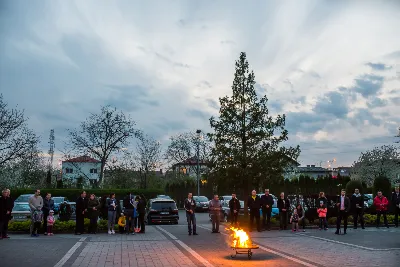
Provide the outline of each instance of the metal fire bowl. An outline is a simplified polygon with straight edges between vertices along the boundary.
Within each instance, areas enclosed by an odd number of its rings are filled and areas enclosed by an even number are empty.
[[[245,247],[243,247],[231,246],[232,249],[242,249],[247,250],[251,249],[249,250],[254,249],[258,249],[259,247],[258,245],[254,245],[253,243],[253,245]]]
[[[257,245],[250,245],[252,246],[244,247],[231,246],[231,248],[233,251],[231,255],[231,258],[235,258],[237,254],[246,254],[248,255],[248,259],[250,260],[253,254],[252,249],[257,249],[260,247]]]

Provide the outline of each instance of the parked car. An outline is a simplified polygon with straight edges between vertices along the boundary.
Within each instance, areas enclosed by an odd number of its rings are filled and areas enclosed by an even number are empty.
[[[16,198],[14,202],[23,202],[28,203],[30,198],[35,194],[24,194],[22,195],[21,195],[17,198]]]
[[[62,202],[63,203],[65,201],[69,202],[68,201],[68,199],[64,197],[52,197],[52,198],[54,202],[54,212],[57,214],[59,212],[59,208]]]
[[[173,199],[169,196],[165,195],[157,195],[156,198],[163,199]]]
[[[12,221],[25,221],[30,219],[31,217],[31,212],[30,207],[28,202],[15,202],[14,207],[11,213],[12,217]]]
[[[147,224],[162,223],[171,223],[178,224],[179,218],[178,209],[175,201],[171,199],[156,198],[148,200],[147,209],[147,213],[146,217],[147,221]]]
[[[209,199],[207,197],[203,196],[193,196],[193,200],[195,201],[196,205],[195,211],[209,211]]]
[[[364,194],[364,207],[367,209],[371,207],[372,205],[373,207],[373,194]]]

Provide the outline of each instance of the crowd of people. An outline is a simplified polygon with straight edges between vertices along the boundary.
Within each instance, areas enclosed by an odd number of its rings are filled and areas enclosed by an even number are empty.
[[[133,193],[129,193],[124,197],[122,208],[114,193],[100,198],[91,193],[88,198],[86,192],[82,191],[76,202],[76,221],[75,234],[80,235],[86,232],[84,221],[87,217],[90,221],[87,233],[96,234],[98,230],[97,225],[99,218],[108,219],[108,235],[115,235],[115,225],[118,224],[119,232],[128,234],[145,233],[146,198],[142,195],[134,197]],[[54,209],[54,201],[50,193],[46,193],[43,199],[39,188],[29,200],[29,205],[31,212],[31,223],[30,232],[32,237],[37,237],[41,231],[46,235],[52,236],[56,220]],[[354,228],[357,229],[359,222],[362,229],[364,229],[364,197],[356,188],[354,194],[348,197],[345,190],[341,190],[341,194],[336,201],[335,205],[337,210],[336,230],[335,234],[339,234],[341,230],[341,222],[343,221],[343,233],[346,234],[348,223],[348,216],[353,214]],[[256,222],[257,231],[271,230],[271,220],[272,208],[275,203],[274,198],[269,194],[269,189],[265,189],[265,194],[260,197],[254,189],[247,200],[250,218],[249,223],[249,231],[253,231],[254,221]],[[280,230],[287,230],[289,222],[292,226],[292,231],[299,231],[299,224],[305,232],[306,221],[304,205],[298,200],[292,204],[282,191],[276,203],[279,211]],[[398,227],[398,218],[400,211],[400,198],[399,187],[396,186],[390,201],[379,190],[373,201],[377,215],[376,227],[380,227],[381,217],[383,217],[385,227],[389,227],[387,217],[387,213],[391,204],[395,215],[394,220],[395,227]],[[12,217],[14,203],[9,189],[4,189],[0,198],[0,239],[9,238],[8,231],[8,224]],[[196,218],[195,213],[196,205],[191,192],[184,203],[189,235],[198,235],[196,228]],[[319,219],[319,229],[328,230],[327,217],[328,209],[328,201],[323,191],[317,200],[317,212]],[[219,225],[222,205],[217,194],[209,203],[212,222],[212,233],[219,233]],[[242,207],[234,192],[229,202],[230,220],[233,226],[238,226],[238,216]],[[60,220],[64,211],[71,208],[63,203],[60,207]],[[262,220],[260,213],[261,208]]]
[[[365,229],[364,220],[364,196],[360,194],[359,189],[355,189],[353,194],[350,198],[346,196],[346,192],[344,188],[334,204],[337,210],[336,229],[335,234],[340,234],[342,221],[343,221],[343,233],[347,234],[348,218],[349,215],[353,215],[354,229],[357,229],[359,222],[362,229]],[[254,226],[254,221],[256,221],[256,227],[259,232],[263,230],[271,231],[271,222],[272,208],[275,203],[274,198],[270,194],[269,189],[265,189],[265,194],[260,197],[254,189],[247,200],[249,216],[249,224],[248,228],[251,233]],[[287,230],[288,226],[288,220],[292,227],[292,231],[295,232],[299,231],[299,225],[303,226],[301,231],[305,231],[306,222],[304,204],[298,200],[292,205],[290,200],[286,197],[283,191],[279,197],[276,204],[279,211],[279,218],[280,230]],[[391,198],[391,203],[379,190],[373,201],[377,215],[376,224],[378,228],[381,226],[380,221],[382,215],[385,227],[389,227],[387,218],[390,202],[395,215],[394,220],[395,227],[398,228],[398,218],[400,211],[400,200],[399,187],[396,186]],[[196,218],[195,216],[196,204],[190,192],[184,202],[184,207],[186,211],[186,215],[189,235],[197,235],[196,230]],[[327,216],[328,210],[328,200],[325,196],[324,192],[320,192],[317,202],[317,207],[316,211],[319,219],[319,230],[328,230]],[[212,233],[219,233],[219,225],[222,207],[218,195],[214,195],[214,198],[209,202],[209,206],[212,223]],[[234,192],[229,203],[230,222],[234,226],[238,226],[238,217],[241,207],[240,201],[237,198]],[[261,222],[260,208],[262,215],[262,220]]]

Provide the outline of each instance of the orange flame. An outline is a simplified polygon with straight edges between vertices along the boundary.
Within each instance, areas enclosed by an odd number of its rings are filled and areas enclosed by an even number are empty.
[[[244,248],[250,247],[251,245],[250,239],[246,232],[242,229],[234,228],[236,227],[232,227],[229,229],[233,231],[232,237],[233,235],[233,240],[232,245],[233,247]]]

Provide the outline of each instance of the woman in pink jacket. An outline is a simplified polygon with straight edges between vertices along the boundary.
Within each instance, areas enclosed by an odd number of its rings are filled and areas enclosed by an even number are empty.
[[[377,215],[376,227],[379,228],[380,224],[380,219],[381,215],[383,215],[385,227],[389,228],[387,219],[387,215],[386,215],[389,203],[388,199],[384,196],[383,196],[381,191],[378,191],[377,195],[374,199],[374,205],[376,209]]]

